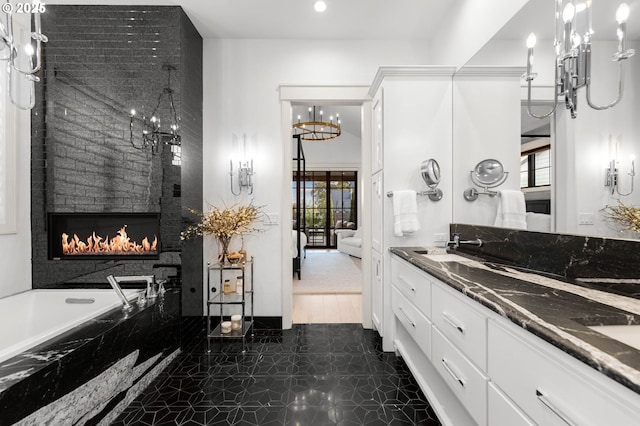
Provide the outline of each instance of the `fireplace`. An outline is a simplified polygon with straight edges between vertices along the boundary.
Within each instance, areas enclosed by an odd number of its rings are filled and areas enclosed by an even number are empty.
[[[159,229],[159,221],[160,215],[156,213],[50,213],[48,217],[48,233],[49,259],[53,260],[72,259],[76,260],[87,259],[158,259],[160,250]]]

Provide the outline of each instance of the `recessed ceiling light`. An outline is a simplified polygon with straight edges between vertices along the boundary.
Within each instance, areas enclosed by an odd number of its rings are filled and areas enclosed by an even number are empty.
[[[314,3],[314,7],[315,11],[319,12],[323,12],[326,10],[327,6],[325,2],[321,0],[319,0]]]

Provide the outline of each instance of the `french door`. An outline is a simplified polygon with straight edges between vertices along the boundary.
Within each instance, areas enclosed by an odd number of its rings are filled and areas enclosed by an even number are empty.
[[[336,242],[335,229],[357,229],[357,171],[307,171],[302,173],[300,181],[302,216],[302,228],[307,236],[307,247],[324,248],[336,248]],[[295,201],[297,189],[295,171],[292,188]],[[294,200],[293,212],[295,217],[297,207]]]

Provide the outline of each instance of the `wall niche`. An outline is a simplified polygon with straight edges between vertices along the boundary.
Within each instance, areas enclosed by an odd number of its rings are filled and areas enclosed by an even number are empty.
[[[36,89],[36,105],[32,111],[32,152],[31,173],[33,288],[87,287],[107,285],[106,275],[154,274],[160,278],[174,277],[180,269],[182,281],[197,289],[202,288],[202,257],[201,240],[181,245],[180,231],[186,216],[184,207],[202,208],[202,38],[180,7],[148,6],[65,6],[47,5],[47,12],[41,16],[43,31],[49,38],[43,49],[43,68]],[[48,235],[49,216],[61,213],[153,213],[159,216],[159,255],[154,259],[90,258],[58,260],[51,259]],[[151,149],[139,149],[142,143],[142,126],[137,119],[134,125],[134,143],[130,136],[130,110],[135,108],[138,117],[151,114],[158,104],[159,97],[170,83],[181,128],[181,165],[176,164],[176,156],[169,145],[160,145],[157,153],[152,154]],[[185,315],[201,306],[201,292],[184,291],[183,303]],[[158,110],[159,117],[169,117],[168,101],[165,94]],[[173,67],[169,77],[167,66]]]

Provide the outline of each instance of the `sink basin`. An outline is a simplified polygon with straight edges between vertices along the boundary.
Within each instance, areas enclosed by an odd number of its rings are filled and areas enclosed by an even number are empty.
[[[606,325],[602,326],[589,326],[589,328],[613,339],[619,341],[637,349],[640,350],[640,325]]]
[[[433,254],[421,254],[426,258],[438,262],[454,262],[469,261],[470,259],[464,257],[456,254],[447,253],[439,254],[435,253]]]

